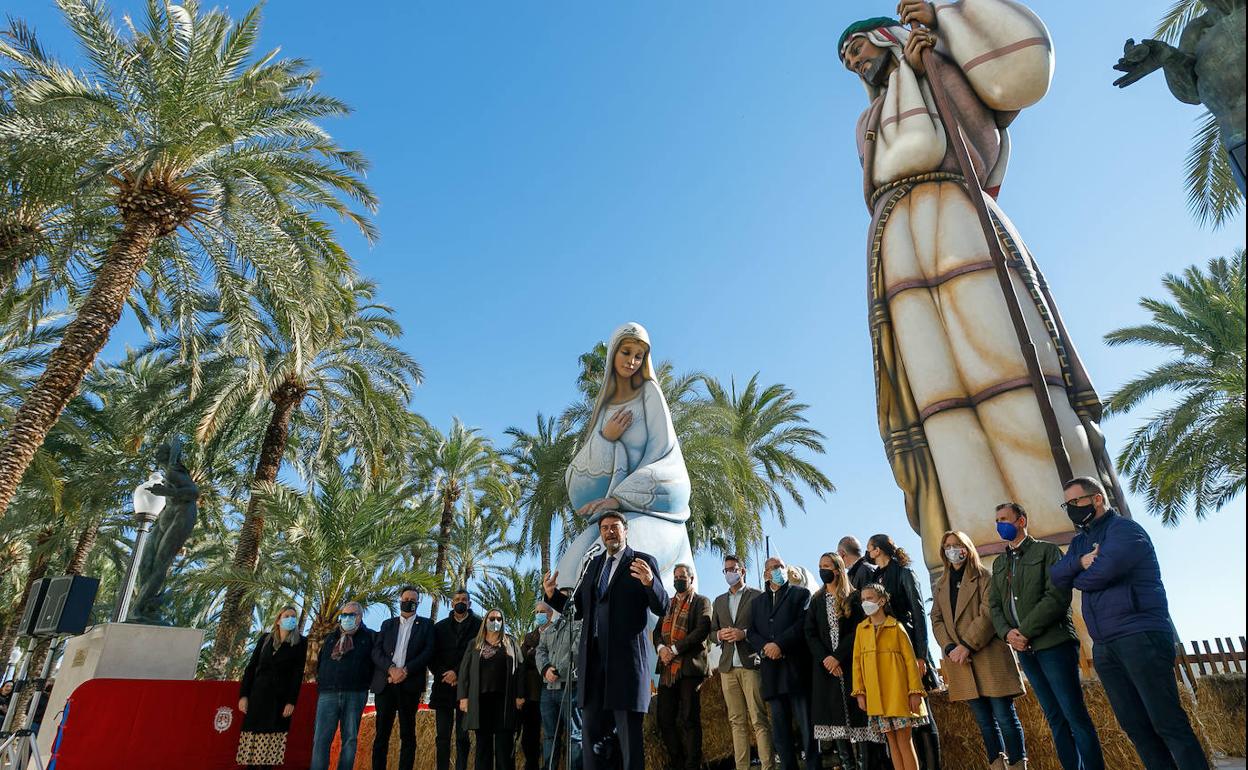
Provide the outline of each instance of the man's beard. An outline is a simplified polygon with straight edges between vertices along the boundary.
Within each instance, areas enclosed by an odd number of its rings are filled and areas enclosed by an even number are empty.
[[[623,546],[623,541],[617,541],[613,543],[607,542],[603,542],[609,554],[614,554],[622,550]]]
[[[892,59],[892,55],[887,51],[883,51],[871,61],[870,65],[862,76],[863,80],[869,85],[877,88],[882,87],[886,84],[889,71],[889,65]]]

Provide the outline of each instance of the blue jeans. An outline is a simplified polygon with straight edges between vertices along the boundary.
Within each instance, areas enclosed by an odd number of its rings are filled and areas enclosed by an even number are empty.
[[[1208,770],[1209,765],[1180,700],[1174,671],[1175,645],[1171,632],[1138,632],[1107,642],[1097,642],[1094,647],[1094,665],[1119,723],[1133,744],[1146,770]]]
[[[1003,751],[1006,755],[1010,764],[1020,762],[1026,755],[1022,728],[1011,697],[980,697],[966,701],[980,729],[989,762],[996,760]]]
[[[1083,697],[1079,674],[1079,642],[1073,641],[1040,651],[1018,653],[1018,661],[1044,714],[1051,731],[1057,755],[1064,770],[1106,770],[1101,745]]]
[[[552,770],[559,765],[551,763],[552,756],[561,756],[563,744],[570,733],[572,758],[566,770],[582,770],[581,745],[581,723],[580,712],[576,702],[577,697],[575,683],[568,688],[567,697],[565,701],[565,690],[542,689],[540,702],[543,730],[543,747],[542,770]]]
[[[368,691],[329,691],[320,693],[317,700],[312,755],[310,770],[328,770],[330,750],[335,732],[341,731],[341,745],[339,759],[337,764],[338,770],[350,770],[354,767],[357,739],[362,713],[367,701]]]

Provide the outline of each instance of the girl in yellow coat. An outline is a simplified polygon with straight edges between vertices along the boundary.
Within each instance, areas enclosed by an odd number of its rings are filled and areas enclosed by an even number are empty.
[[[870,584],[861,589],[862,608],[867,617],[858,627],[855,638],[853,658],[854,693],[860,706],[869,716],[868,725],[887,737],[894,770],[918,770],[918,759],[911,737],[911,728],[928,723],[928,718],[923,698],[924,692],[913,647],[905,630],[888,611],[889,595],[881,584]]]

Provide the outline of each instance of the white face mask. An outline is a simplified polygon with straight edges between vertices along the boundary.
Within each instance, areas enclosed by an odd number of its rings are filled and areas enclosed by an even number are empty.
[[[870,601],[865,601],[861,603],[865,615],[872,616],[880,610],[880,606],[878,603]]]
[[[945,548],[945,553],[946,557],[952,564],[957,565],[961,564],[967,558],[967,554],[963,549],[954,547]]]
[[[735,572],[725,572],[724,577],[727,584],[731,587],[737,585],[741,579],[740,573],[733,571]]]

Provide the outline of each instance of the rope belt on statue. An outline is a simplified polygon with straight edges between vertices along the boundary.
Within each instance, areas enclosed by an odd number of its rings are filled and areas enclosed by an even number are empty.
[[[965,178],[962,174],[950,172],[936,171],[894,180],[877,187],[872,193],[869,204],[872,209],[880,198],[898,188],[905,186],[913,186],[923,183],[949,181],[965,185]]]

